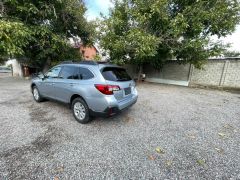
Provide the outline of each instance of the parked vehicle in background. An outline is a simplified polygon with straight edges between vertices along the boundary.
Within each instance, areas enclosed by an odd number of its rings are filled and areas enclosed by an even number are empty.
[[[51,69],[44,75],[40,75],[32,80],[31,89],[34,98],[37,102],[41,102],[44,98],[57,100],[66,103],[70,105],[74,116],[77,121],[81,123],[86,123],[90,121],[92,116],[111,116],[136,103],[138,96],[134,81],[132,79],[122,67],[110,64],[102,64],[92,61],[83,61],[79,63],[66,62],[56,66]]]
[[[10,67],[2,66],[0,66],[0,73],[12,73],[12,71]]]

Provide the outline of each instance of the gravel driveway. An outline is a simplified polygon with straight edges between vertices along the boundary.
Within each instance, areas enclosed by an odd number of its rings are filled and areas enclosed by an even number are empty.
[[[66,105],[54,102],[48,101],[39,104],[33,101],[29,86],[29,81],[0,76],[0,179],[111,179],[231,179],[240,179],[240,94],[233,94],[229,92],[162,85],[142,84],[138,86],[139,94],[139,101],[128,110],[117,116],[107,119],[97,118],[89,124],[83,125],[76,122]]]

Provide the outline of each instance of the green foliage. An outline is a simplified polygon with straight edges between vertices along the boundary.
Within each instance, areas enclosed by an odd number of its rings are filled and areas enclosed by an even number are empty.
[[[31,38],[30,31],[27,27],[25,27],[23,23],[19,22],[14,22],[2,20],[0,20],[0,54],[3,55],[8,55],[11,57],[13,57],[15,55],[20,55],[24,54],[23,49]]]
[[[239,21],[239,16],[240,8],[238,0],[213,0],[209,1],[201,0],[115,0],[114,7],[111,11],[109,18],[104,17],[104,22],[102,22],[100,36],[102,46],[107,50],[109,50],[111,59],[118,63],[135,63],[140,65],[146,62],[153,64],[156,68],[160,68],[167,59],[175,58],[179,60],[183,63],[191,63],[200,68],[201,66],[208,57],[218,55],[223,49],[221,42],[214,43],[210,41],[210,37],[214,35],[221,37],[233,32],[236,25]]]
[[[82,0],[55,0],[51,1],[39,0],[38,1],[32,0],[5,0],[0,5],[2,10],[0,13],[1,20],[0,29],[0,56],[5,58],[12,57],[25,57],[28,59],[28,63],[41,67],[49,60],[53,63],[67,59],[81,59],[80,51],[75,49],[68,43],[68,38],[73,36],[78,37],[85,43],[90,43],[90,35],[93,28],[85,19],[84,14],[86,10]]]
[[[229,51],[227,50],[223,52],[223,55],[226,57],[240,57],[240,52],[236,51]]]
[[[101,59],[101,57],[98,53],[94,58],[95,61],[100,61]]]

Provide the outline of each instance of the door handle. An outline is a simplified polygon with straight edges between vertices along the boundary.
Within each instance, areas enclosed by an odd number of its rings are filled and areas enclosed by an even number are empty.
[[[74,84],[72,83],[70,83],[70,86],[74,86]]]
[[[55,85],[55,83],[52,83],[52,85]]]

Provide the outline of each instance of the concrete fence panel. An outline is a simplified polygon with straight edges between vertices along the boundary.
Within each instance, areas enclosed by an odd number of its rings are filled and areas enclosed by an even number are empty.
[[[164,65],[162,69],[158,70],[154,68],[149,64],[144,64],[143,71],[146,75],[146,81],[150,82],[180,85],[187,86],[192,85],[190,86],[201,85],[208,86],[223,87],[236,88],[240,88],[240,58],[227,58],[225,59],[210,59],[203,67],[203,69],[195,69],[192,65],[188,64],[179,64],[178,61],[169,61]],[[136,66],[128,65],[126,66],[129,71],[131,75],[136,77],[137,71]]]
[[[226,65],[226,70],[224,78],[222,84],[223,87],[227,87],[240,88],[240,61],[234,60],[230,61],[228,61]]]
[[[217,61],[213,60],[215,61],[209,61],[205,66],[204,64],[203,69],[198,69],[194,68],[192,75],[190,84],[193,85],[207,85],[216,86],[220,86],[220,82],[223,75],[224,65],[225,65],[225,61]]]

